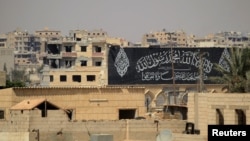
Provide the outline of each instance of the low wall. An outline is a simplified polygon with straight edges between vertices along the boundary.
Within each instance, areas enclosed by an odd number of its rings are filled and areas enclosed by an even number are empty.
[[[0,132],[0,140],[3,141],[29,141],[29,137],[30,133],[28,132]]]

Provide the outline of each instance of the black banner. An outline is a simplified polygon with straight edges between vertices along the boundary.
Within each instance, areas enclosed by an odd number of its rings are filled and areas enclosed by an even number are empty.
[[[223,140],[234,140],[245,141],[249,141],[250,135],[250,125],[208,125],[208,141]]]
[[[205,84],[212,83],[212,82],[208,80],[208,76],[220,76],[220,74],[213,69],[215,63],[220,64],[224,69],[229,70],[229,68],[225,58],[230,58],[230,54],[228,48],[187,48],[144,48],[140,47],[134,48],[122,48],[117,46],[115,47],[110,47],[108,58],[108,83],[111,84],[173,84],[173,74],[175,75],[174,80],[176,84],[196,84],[201,77]]]

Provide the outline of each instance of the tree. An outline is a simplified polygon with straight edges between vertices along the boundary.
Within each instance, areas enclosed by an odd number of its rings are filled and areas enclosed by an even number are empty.
[[[250,70],[250,60],[249,62],[250,56],[250,52],[249,48],[243,48],[231,47],[233,48],[229,48],[229,52],[230,56],[229,57],[227,56],[224,57],[226,63],[228,67],[228,69],[226,69],[221,65],[216,63],[213,68],[221,74],[221,77],[211,77],[210,80],[211,80],[218,83],[228,84],[227,89],[228,87],[229,92],[234,93],[240,92],[242,93],[247,91],[247,85],[248,79],[247,74]]]

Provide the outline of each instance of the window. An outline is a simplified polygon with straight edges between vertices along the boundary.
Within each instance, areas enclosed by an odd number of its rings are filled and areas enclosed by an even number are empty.
[[[72,47],[70,46],[65,46],[65,51],[68,52],[72,52]]]
[[[65,75],[60,75],[60,82],[66,82],[67,80],[67,76]]]
[[[50,75],[50,82],[53,82],[54,80],[53,75]]]
[[[81,66],[87,66],[87,61],[86,60],[82,60],[81,62]]]
[[[96,63],[95,61],[95,66],[101,66],[101,61],[97,61]]]
[[[87,75],[87,81],[95,81],[95,75]]]
[[[4,110],[0,110],[0,119],[4,119]]]
[[[101,52],[101,47],[97,46],[95,46],[95,52]]]
[[[81,46],[81,52],[86,52],[87,50],[87,46]]]
[[[65,63],[66,68],[70,68],[72,65],[72,61],[68,60],[66,60]]]
[[[81,82],[81,75],[73,75],[72,77],[72,81],[75,82]]]

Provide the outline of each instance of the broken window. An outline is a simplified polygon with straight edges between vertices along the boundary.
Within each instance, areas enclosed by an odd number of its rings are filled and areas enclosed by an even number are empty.
[[[65,61],[66,68],[70,68],[72,65],[72,61],[68,60]]]
[[[95,66],[101,66],[101,61],[96,61],[95,64]]]
[[[81,62],[81,66],[87,66],[87,62],[88,61],[84,60],[79,61]]]
[[[47,47],[48,54],[60,54],[60,45],[54,44],[48,44]]]
[[[101,52],[101,47],[97,46],[95,46],[95,52]]]
[[[67,80],[67,76],[65,75],[60,75],[60,82],[66,82]]]
[[[95,75],[87,75],[87,81],[95,81]]]
[[[51,69],[52,68],[59,68],[59,60],[57,59],[52,59],[50,60],[49,61]]]
[[[81,82],[81,75],[73,75],[72,77],[72,81],[75,82]]]
[[[87,46],[81,46],[81,52],[86,52],[87,50]]]
[[[71,119],[72,121],[73,115],[74,110],[72,109],[66,109],[65,111],[70,121]]]
[[[0,110],[0,119],[4,119],[4,110]]]
[[[72,52],[72,46],[65,46],[65,52]]]

